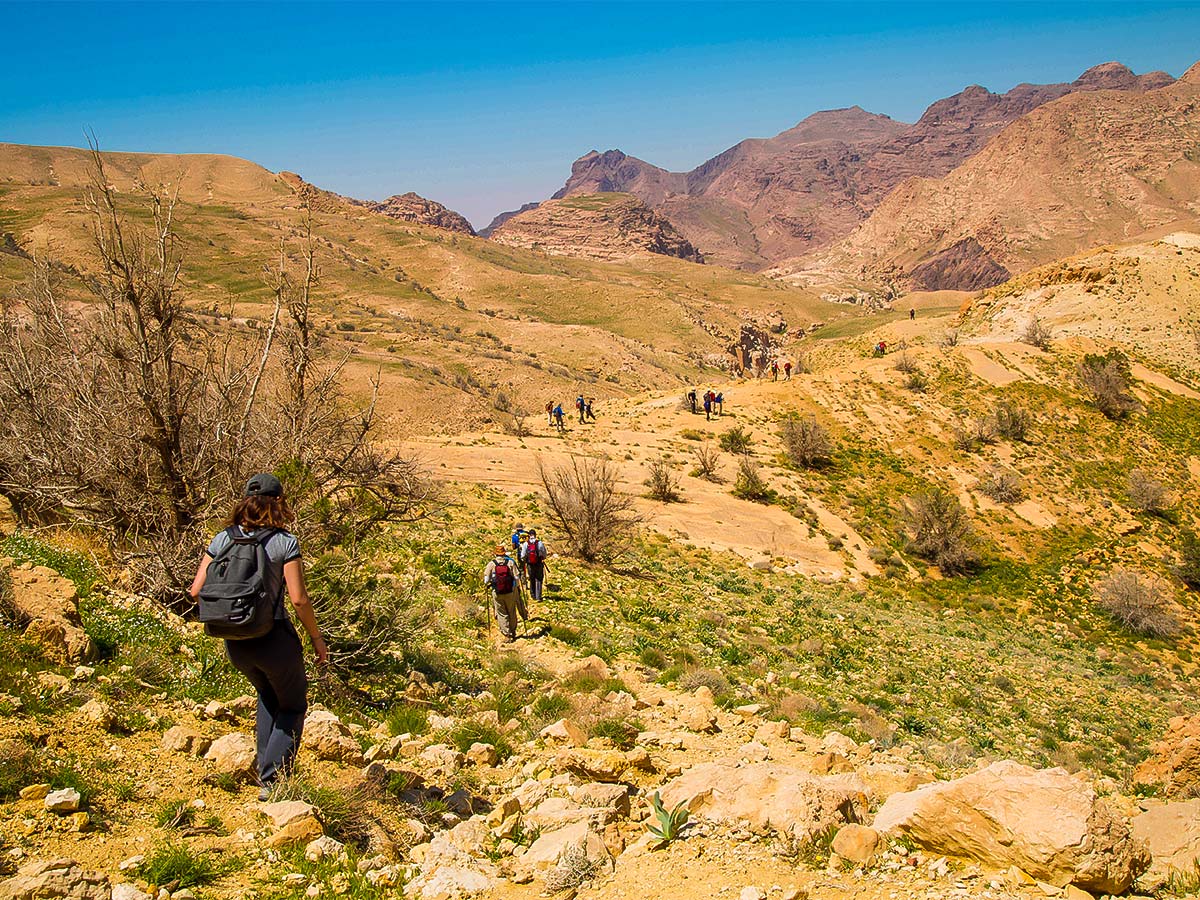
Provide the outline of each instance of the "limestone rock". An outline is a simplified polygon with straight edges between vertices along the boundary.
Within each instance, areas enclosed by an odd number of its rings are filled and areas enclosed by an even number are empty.
[[[703,705],[693,704],[684,707],[679,714],[679,720],[689,730],[699,733],[712,733],[719,730],[714,712]]]
[[[76,665],[95,659],[97,652],[91,638],[84,632],[78,610],[78,592],[73,583],[53,570],[42,566],[15,566],[11,559],[5,558],[0,561],[0,571],[7,574],[10,586],[8,601],[17,620],[25,624],[25,637],[41,645],[51,659],[63,664]]]
[[[856,864],[865,865],[872,861],[880,845],[880,834],[871,828],[859,824],[851,823],[841,827],[836,834],[832,843],[832,849],[840,858]]]
[[[1037,879],[1061,887],[1071,884],[1099,893],[1122,894],[1150,862],[1146,846],[1134,838],[1127,821],[1115,815],[1088,784],[1060,769],[1036,770],[1007,759],[963,778],[929,785],[890,797],[875,816],[874,828],[883,834],[906,837],[932,852],[971,858],[1001,868],[1016,865]]]
[[[344,861],[348,859],[344,844],[325,834],[309,843],[305,849],[305,858],[312,862],[316,862],[328,858]]]
[[[151,895],[143,891],[135,885],[127,883],[116,884],[112,889],[111,900],[153,900]]]
[[[200,756],[207,752],[212,742],[198,733],[181,725],[176,725],[164,732],[161,745],[164,750]]]
[[[71,788],[58,789],[47,794],[43,802],[47,811],[63,814],[70,814],[79,810],[82,798],[78,790]]]
[[[599,831],[616,819],[616,811],[610,808],[600,808],[586,807],[572,800],[556,797],[550,797],[524,816],[524,823],[533,828],[545,830],[552,830],[578,822],[587,822],[595,830]]]
[[[47,796],[50,792],[52,786],[47,783],[40,783],[27,786],[21,789],[19,793],[20,800],[37,802],[44,801]]]
[[[452,900],[484,893],[496,885],[496,879],[473,867],[455,865],[439,867],[428,875],[413,882],[409,887],[419,891],[422,900]]]
[[[117,723],[117,716],[108,704],[98,699],[91,699],[79,708],[78,713],[83,720],[103,730],[108,731],[114,728]]]
[[[1181,716],[1170,719],[1164,737],[1154,745],[1151,755],[1136,768],[1134,775],[1135,783],[1161,786],[1163,795],[1169,797],[1184,797],[1200,786],[1200,714],[1188,717]]]
[[[447,774],[452,775],[458,772],[464,764],[465,756],[460,752],[445,744],[436,744],[426,748],[419,754],[419,758],[429,763]]]
[[[306,845],[323,835],[323,829],[320,823],[314,815],[308,814],[292,819],[267,839],[266,843],[268,847],[278,848],[302,843]]]
[[[480,766],[490,767],[496,765],[499,760],[499,755],[496,747],[492,744],[476,742],[472,744],[465,755],[468,761]]]
[[[318,710],[309,714],[305,720],[302,738],[303,745],[312,751],[318,759],[342,762],[353,765],[361,765],[365,762],[361,748],[344,723],[334,714],[325,710]]]
[[[612,809],[617,815],[628,818],[630,811],[630,801],[629,792],[625,785],[598,782],[583,785],[576,789],[572,797],[580,806],[605,809]]]
[[[865,785],[855,776],[818,777],[797,768],[771,763],[758,763],[740,766],[720,762],[695,765],[661,790],[662,803],[669,809],[684,801],[693,816],[728,824],[746,823],[753,831],[764,833],[771,830],[791,833],[799,840],[807,840],[831,827],[849,822],[861,822],[867,811]]]
[[[593,781],[610,783],[622,781],[632,770],[640,768],[641,756],[633,757],[614,750],[572,749],[561,752],[554,758],[554,768],[561,772],[570,772]]]
[[[587,741],[587,736],[583,729],[575,723],[567,719],[561,719],[543,728],[538,735],[546,742],[555,742],[574,747],[583,747]]]
[[[1165,884],[1172,870],[1183,872],[1193,872],[1195,863],[1200,859],[1200,798],[1189,801],[1166,803],[1154,807],[1134,817],[1131,824],[1135,838],[1147,842],[1151,856],[1151,866],[1138,880],[1138,886],[1144,891],[1154,892]]]
[[[284,827],[294,820],[308,816],[316,817],[316,811],[313,806],[305,802],[296,800],[265,803],[258,808],[278,828]]]
[[[0,493],[0,539],[6,538],[15,532],[19,523],[18,523],[12,503],[8,498]]]
[[[551,869],[570,848],[581,848],[588,860],[599,865],[611,865],[611,857],[601,836],[590,829],[588,823],[581,821],[558,829],[543,832],[517,861],[516,881],[528,880]]]
[[[21,867],[15,876],[0,883],[0,900],[48,900],[52,898],[68,898],[72,900],[110,900],[110,891],[107,879],[103,874],[84,870],[73,859],[62,858],[53,860],[33,861]]]
[[[764,744],[769,744],[772,740],[787,739],[789,735],[790,728],[789,723],[785,720],[781,720],[764,723],[757,728],[754,735],[754,741]]]
[[[591,655],[569,667],[563,680],[582,679],[592,679],[603,681],[610,679],[612,675],[610,668],[604,660],[597,656]]]
[[[226,735],[213,742],[204,755],[204,758],[213,762],[218,773],[234,776],[240,778],[253,778],[256,773],[256,747],[254,741],[248,736],[239,732],[235,732]]]

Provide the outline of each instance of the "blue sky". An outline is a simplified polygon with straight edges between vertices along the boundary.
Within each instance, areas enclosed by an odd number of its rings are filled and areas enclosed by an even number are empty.
[[[1139,72],[1161,68],[1177,76],[1200,57],[1200,3],[1031,3],[440,3],[408,4],[8,3],[0,0],[4,74],[0,89],[0,141],[80,146],[85,129],[94,129],[105,149],[168,152],[221,152],[249,158],[273,170],[292,169],[322,187],[365,199],[413,190],[460,210],[479,227],[499,211],[548,196],[565,181],[571,161],[589,150],[616,147],[670,169],[689,169],[745,137],[774,135],[816,110],[854,105],[912,122],[929,103],[974,82],[1001,92],[1020,82],[1068,81],[1093,64],[1117,58]]]

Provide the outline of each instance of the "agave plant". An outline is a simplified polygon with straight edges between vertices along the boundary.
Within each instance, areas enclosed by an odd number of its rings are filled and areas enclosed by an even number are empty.
[[[663,804],[659,792],[656,791],[649,800],[657,823],[647,824],[648,832],[655,838],[665,843],[676,839],[689,820],[689,813],[686,802],[681,802],[669,811]]]

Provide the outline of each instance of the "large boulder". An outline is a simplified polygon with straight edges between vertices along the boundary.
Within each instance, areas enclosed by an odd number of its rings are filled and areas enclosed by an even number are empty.
[[[1151,856],[1151,866],[1138,880],[1138,887],[1144,891],[1155,892],[1166,883],[1173,871],[1191,874],[1200,860],[1200,798],[1187,801],[1167,803],[1155,806],[1133,818],[1131,825],[1135,838],[1147,842]]]
[[[709,763],[692,767],[662,789],[660,798],[668,809],[685,802],[692,815],[731,825],[744,825],[758,833],[773,831],[790,833],[799,841],[809,840],[833,826],[862,821],[869,807],[865,786],[855,775],[820,777],[794,767],[764,762],[738,766],[727,763]]]
[[[302,745],[311,750],[319,759],[337,761],[360,766],[364,761],[363,750],[355,739],[351,736],[348,727],[334,714],[324,710],[318,710],[311,713],[306,717],[302,736]]]
[[[620,782],[632,776],[639,771],[651,771],[653,767],[648,755],[644,750],[636,750],[625,752],[614,750],[599,750],[579,748],[560,752],[553,761],[554,768],[561,772],[569,772],[592,781],[608,783]]]
[[[519,883],[537,877],[545,877],[565,858],[578,855],[596,870],[612,866],[611,855],[602,838],[586,821],[579,821],[557,829],[542,832],[517,861],[515,878]]]
[[[52,860],[34,861],[22,866],[15,876],[0,883],[0,900],[48,900],[52,898],[68,898],[72,900],[110,900],[110,888],[105,874],[85,870],[72,859],[62,858]]]
[[[249,736],[235,731],[214,741],[205,753],[204,758],[213,762],[218,773],[239,778],[253,778],[256,774],[256,744]]]
[[[999,867],[1016,866],[1038,879],[1060,887],[1072,884],[1094,893],[1123,894],[1150,862],[1146,845],[1134,838],[1127,820],[1113,812],[1096,794],[1091,785],[1060,768],[1039,771],[1007,759],[960,779],[927,785],[910,792],[892,795],[879,810],[874,820],[875,831],[893,836],[902,836],[932,852],[973,859]]]
[[[1134,775],[1134,783],[1159,786],[1161,795],[1174,798],[1190,796],[1200,785],[1200,714],[1188,717],[1180,716],[1169,720],[1166,733],[1161,740],[1154,745],[1151,755],[1136,768]]]
[[[0,560],[0,593],[15,617],[24,627],[25,637],[41,646],[50,658],[62,664],[78,665],[96,658],[97,651],[90,637],[84,632],[78,610],[78,594],[74,583],[49,568],[25,564],[17,565],[9,557]]]

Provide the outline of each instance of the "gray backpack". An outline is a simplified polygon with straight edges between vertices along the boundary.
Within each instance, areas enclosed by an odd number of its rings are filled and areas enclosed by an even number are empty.
[[[235,525],[225,531],[230,541],[208,565],[206,580],[199,593],[199,619],[208,635],[228,640],[241,640],[262,637],[274,629],[276,609],[281,597],[270,597],[264,575],[270,563],[265,550],[266,543],[278,529],[265,529],[250,537],[243,536]]]

